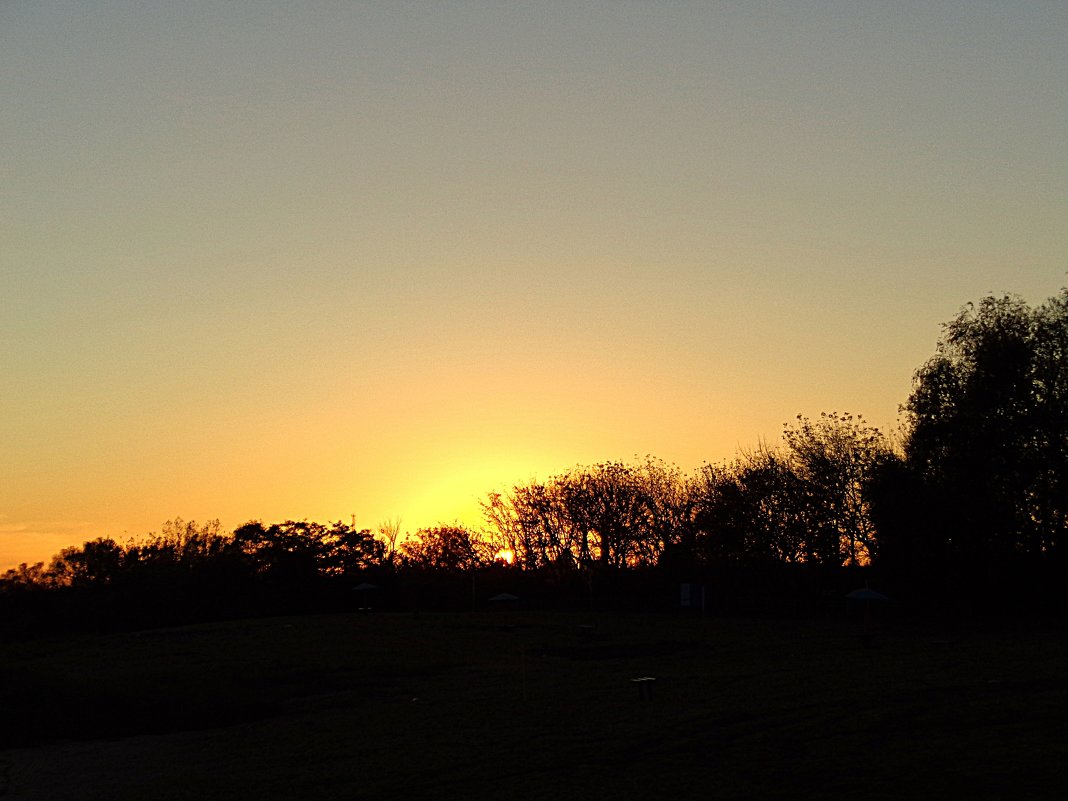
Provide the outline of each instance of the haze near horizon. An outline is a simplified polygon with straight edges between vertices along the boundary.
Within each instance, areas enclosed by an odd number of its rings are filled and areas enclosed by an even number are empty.
[[[1017,293],[1038,304],[1066,284],[1068,232],[1068,7],[1054,3],[528,3],[56,3],[0,7],[0,176],[0,367],[0,570],[102,535],[122,540],[156,530],[167,519],[349,520],[370,528],[391,517],[408,530],[455,520],[478,525],[477,503],[487,492],[591,463],[651,453],[689,470],[777,437],[794,415],[847,410],[890,430],[917,367],[933,353],[941,323],[984,294]]]

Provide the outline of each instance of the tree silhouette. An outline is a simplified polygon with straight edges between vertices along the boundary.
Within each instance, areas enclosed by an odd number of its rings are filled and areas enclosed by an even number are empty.
[[[965,307],[954,320],[944,325],[935,356],[916,372],[913,392],[905,406],[909,425],[906,443],[907,464],[930,489],[928,516],[939,524],[949,558],[967,567],[993,569],[1038,560],[1063,560],[1068,501],[1068,289],[1034,310],[1016,296],[988,297]]]
[[[317,577],[325,552],[323,540],[325,529],[321,524],[304,521],[287,521],[266,526],[260,521],[251,521],[234,530],[234,540],[251,563],[256,573],[265,578],[284,583],[303,583],[311,581]]]
[[[458,524],[425,528],[399,545],[400,521],[381,524],[378,537],[354,524],[250,521],[227,536],[217,522],[167,521],[161,532],[124,545],[104,536],[61,551],[48,565],[23,565],[0,576],[0,602],[8,609],[48,608],[49,603],[95,625],[112,615],[124,625],[159,624],[223,614],[261,613],[344,605],[354,576],[373,572],[373,579],[418,597],[422,587],[433,602],[458,606],[457,587],[469,587],[473,605],[477,581],[522,580],[566,594],[621,598],[651,578],[668,583],[704,574],[726,579],[724,586],[766,594],[785,576],[820,582],[841,568],[872,566],[899,586],[931,594],[940,586],[959,587],[965,575],[1020,589],[1063,579],[1068,544],[1068,289],[1034,309],[1015,296],[986,297],[944,325],[934,356],[916,371],[906,413],[902,451],[860,416],[833,412],[784,424],[782,443],[741,453],[731,462],[703,467],[690,477],[652,457],[582,466],[490,496],[482,503],[487,529],[479,533]],[[493,559],[501,551],[511,551],[515,563],[505,576]]]
[[[103,537],[87,542],[82,546],[65,548],[52,561],[49,571],[60,585],[79,587],[97,587],[112,584],[123,572],[124,565],[128,562],[124,549],[112,539]]]
[[[357,529],[354,522],[349,526],[339,521],[319,530],[321,570],[326,574],[336,576],[356,573],[381,564],[386,556],[386,544],[374,537],[369,529]]]
[[[514,552],[517,566],[554,572],[558,578],[577,569],[602,573],[657,564],[664,551],[685,538],[691,522],[685,483],[675,467],[650,457],[637,463],[609,462],[577,468],[546,481],[515,486],[509,494],[492,493],[482,507],[498,547]]]
[[[405,563],[424,570],[446,573],[462,573],[476,570],[492,561],[491,546],[475,533],[460,525],[440,525],[432,528],[420,529],[413,539],[405,541],[401,546],[400,550]]]
[[[690,486],[697,553],[701,561],[710,564],[747,564],[772,562],[797,563],[814,561],[810,542],[810,506],[806,488],[781,452],[764,446],[743,454],[728,465],[705,465]]]
[[[796,423],[784,425],[784,441],[788,463],[797,478],[803,483],[807,503],[810,530],[806,556],[809,560],[829,564],[859,565],[868,563],[877,547],[876,531],[869,515],[867,488],[877,466],[890,457],[891,449],[888,441],[878,429],[866,423],[862,417],[844,413],[823,413],[815,421],[798,414]]]

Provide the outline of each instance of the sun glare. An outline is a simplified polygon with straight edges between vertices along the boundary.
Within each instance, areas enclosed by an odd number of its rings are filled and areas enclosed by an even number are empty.
[[[495,559],[499,561],[502,561],[510,565],[514,564],[515,556],[514,552],[509,549],[502,549],[496,554]]]

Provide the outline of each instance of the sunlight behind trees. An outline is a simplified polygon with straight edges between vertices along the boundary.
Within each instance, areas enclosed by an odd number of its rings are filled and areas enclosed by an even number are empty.
[[[962,584],[1010,587],[1021,598],[1064,578],[1068,515],[1068,289],[1036,308],[1013,296],[982,298],[945,325],[934,355],[916,371],[899,445],[858,414],[827,412],[784,424],[781,442],[741,451],[731,462],[709,463],[689,474],[655,456],[577,466],[544,480],[532,479],[482,497],[483,524],[444,523],[403,534],[399,519],[385,520],[374,530],[343,523],[251,521],[224,535],[219,524],[170,521],[157,533],[123,543],[103,536],[63,550],[48,563],[24,564],[3,574],[0,591],[11,603],[55,592],[151,598],[142,610],[156,609],[162,621],[214,615],[210,608],[251,611],[249,598],[259,598],[272,611],[294,604],[342,603],[353,586],[390,586],[416,604],[477,606],[479,575],[499,586],[522,577],[569,594],[580,588],[589,596],[626,585],[628,574],[656,586],[707,575],[734,576],[724,587],[773,568],[806,571],[818,587],[845,570],[870,570],[905,597],[940,598]]]
[[[1064,3],[1031,3],[1015,14],[994,3],[776,4],[689,2],[315,3],[312,11],[278,0],[184,3],[0,3],[0,173],[4,178],[0,214],[0,571],[104,534],[120,542],[177,515],[238,527],[246,521],[406,519],[411,531],[447,522],[479,527],[482,494],[583,466],[651,453],[688,471],[778,437],[784,419],[846,408],[887,431],[944,319],[965,299],[1010,287],[1033,302],[1061,286],[1068,243],[1064,125],[1068,106]]]

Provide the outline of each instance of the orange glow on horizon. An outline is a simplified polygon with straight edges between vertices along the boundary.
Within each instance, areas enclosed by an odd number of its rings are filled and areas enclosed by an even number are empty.
[[[0,572],[103,536],[121,543],[159,531],[166,520],[219,521],[228,532],[250,520],[354,521],[363,529],[394,520],[402,535],[454,523],[482,532],[486,497],[588,465],[652,455],[688,472],[776,440],[795,415],[849,407],[888,432],[946,321],[969,299],[1008,291],[1039,302],[1064,284],[1064,94],[1050,77],[1063,63],[1063,12],[1057,3],[1022,14],[978,13],[946,3],[924,14],[919,38],[913,10],[886,3],[876,11],[826,4],[769,15],[748,4],[689,3],[668,14],[601,3],[521,6],[334,4],[312,15],[284,13],[284,5],[229,3],[185,17],[103,3],[82,26],[58,3],[4,15],[5,97],[5,208],[0,273],[3,390],[0,405]]]

